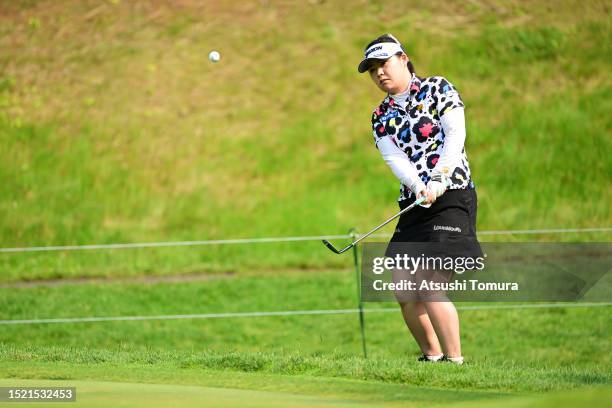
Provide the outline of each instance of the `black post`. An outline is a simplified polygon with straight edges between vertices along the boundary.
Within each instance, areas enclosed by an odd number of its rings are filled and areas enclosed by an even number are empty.
[[[364,316],[363,303],[361,297],[361,275],[358,250],[358,244],[353,246],[353,255],[355,270],[356,278],[357,292],[359,315],[360,327],[361,333],[362,347],[364,356],[367,360],[367,354],[365,332],[365,321]],[[358,235],[355,228],[350,228],[349,233],[354,241],[357,239]]]

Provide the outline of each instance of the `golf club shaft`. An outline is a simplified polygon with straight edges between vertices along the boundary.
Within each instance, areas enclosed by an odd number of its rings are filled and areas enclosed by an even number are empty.
[[[363,235],[352,243],[346,247],[340,250],[336,249],[329,241],[323,239],[323,242],[329,249],[337,254],[340,254],[345,252],[354,246],[362,240],[366,238],[376,231],[384,226],[404,213],[410,210],[424,201],[426,197],[421,197],[413,203],[382,223],[371,230],[367,233]]]
[[[413,203],[399,212],[388,219],[365,234],[363,235],[352,243],[351,246],[355,245],[375,232],[406,212],[410,210],[424,201],[425,197],[421,197]]]

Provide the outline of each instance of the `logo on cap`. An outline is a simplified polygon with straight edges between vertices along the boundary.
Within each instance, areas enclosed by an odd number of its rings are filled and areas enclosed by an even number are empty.
[[[375,51],[381,50],[384,47],[380,46],[376,46],[368,50],[365,55],[366,58],[372,53]]]
[[[374,59],[387,59],[398,53],[404,52],[401,46],[399,43],[379,43],[373,45],[368,49],[364,53],[364,60],[362,60],[358,67],[358,71],[362,73],[366,71],[368,66],[369,60]]]

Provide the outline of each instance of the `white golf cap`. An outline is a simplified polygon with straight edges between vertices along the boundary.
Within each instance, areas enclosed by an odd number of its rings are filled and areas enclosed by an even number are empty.
[[[385,60],[389,58],[398,53],[404,53],[404,50],[399,42],[380,42],[375,44],[374,44],[365,50],[364,59],[360,63],[358,67],[358,72],[363,73],[367,71],[371,62],[374,60]]]

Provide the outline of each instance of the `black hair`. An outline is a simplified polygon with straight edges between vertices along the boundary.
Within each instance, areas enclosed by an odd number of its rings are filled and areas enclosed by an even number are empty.
[[[404,54],[406,54],[405,50],[402,44],[391,34],[387,33],[382,35],[378,37],[372,41],[365,47],[364,51],[376,44],[383,43],[394,43],[399,44]],[[407,62],[408,69],[411,74],[415,74],[415,70],[411,60]],[[395,55],[402,55],[399,52]]]

